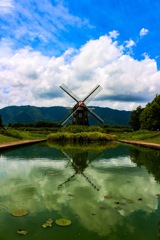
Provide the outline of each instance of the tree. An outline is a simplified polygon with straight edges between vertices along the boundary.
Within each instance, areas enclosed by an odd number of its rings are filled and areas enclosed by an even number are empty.
[[[3,127],[2,116],[0,114],[0,127]]]
[[[160,129],[160,95],[156,95],[156,96],[152,102],[147,104],[142,113],[140,117],[140,122],[142,130],[143,129],[151,130],[155,130]]]
[[[142,106],[138,106],[137,109],[132,111],[130,115],[129,123],[133,129],[135,131],[139,130],[141,126],[140,123],[140,116],[143,110],[144,109],[140,107]]]

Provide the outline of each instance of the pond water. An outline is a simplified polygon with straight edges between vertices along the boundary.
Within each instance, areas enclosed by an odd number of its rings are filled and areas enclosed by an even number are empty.
[[[41,143],[1,152],[0,155],[0,239],[7,240],[16,240],[22,238],[28,240],[68,240],[72,239],[81,240],[102,240],[106,239],[117,240],[143,240],[160,239],[160,151],[158,151],[117,143],[109,143],[108,145],[94,146],[60,146],[47,143]],[[63,218],[68,219],[72,222],[70,226],[63,227],[56,224],[54,220]],[[17,209],[20,213],[24,210],[28,211],[28,215],[16,217],[11,214]],[[49,219],[53,219],[52,226],[44,228],[43,225]],[[17,232],[19,229],[27,231],[27,235],[19,236]]]

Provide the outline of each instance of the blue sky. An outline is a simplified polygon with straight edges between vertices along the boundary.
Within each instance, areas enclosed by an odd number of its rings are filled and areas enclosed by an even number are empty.
[[[104,88],[90,104],[118,109],[131,110],[135,109],[139,105],[144,106],[156,96],[160,91],[160,33],[159,29],[160,23],[160,2],[157,0],[152,1],[148,0],[136,0],[132,1],[124,0],[83,0],[79,1],[71,0],[59,0],[55,1],[51,0],[21,0],[17,1],[13,0],[0,0],[0,77],[1,81],[0,102],[0,108],[10,105],[22,105],[51,106],[55,105],[72,106],[75,102],[67,96],[59,87],[63,82],[77,94],[82,99],[95,85],[99,84]]]

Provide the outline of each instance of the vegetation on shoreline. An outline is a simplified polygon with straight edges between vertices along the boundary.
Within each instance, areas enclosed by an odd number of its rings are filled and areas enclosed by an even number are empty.
[[[77,143],[88,142],[86,143],[97,142],[101,142],[112,141],[117,140],[117,137],[114,135],[104,133],[100,132],[82,132],[78,133],[62,132],[57,132],[59,133],[54,133],[49,135],[48,138],[49,141],[55,141],[64,142]]]
[[[157,143],[160,144],[160,132],[158,131],[153,131],[143,130],[139,130],[139,131],[124,133],[120,133],[116,134],[117,138],[120,140],[128,140],[141,141],[153,143]]]
[[[103,142],[119,140],[130,140],[143,141],[152,143],[156,143],[160,144],[160,131],[154,131],[142,130],[134,131],[130,128],[124,127],[111,127],[107,125],[99,126],[78,126],[68,125],[68,126],[53,128],[34,127],[30,129],[30,127],[22,128],[23,127],[17,128],[10,127],[6,128],[0,128],[0,143],[15,142],[15,141],[26,140],[42,139],[47,138],[51,141],[65,142],[72,143],[77,143]]]
[[[160,95],[157,94],[153,101],[148,103],[145,107],[146,108],[143,108],[140,106],[137,107],[136,110],[133,110],[130,115],[130,119],[129,122],[132,128],[136,131],[142,129],[153,131],[160,130]]]
[[[16,141],[25,140],[29,140],[42,139],[47,137],[45,133],[41,132],[41,133],[34,132],[18,129],[9,128],[5,129],[0,129],[0,143],[14,142]]]

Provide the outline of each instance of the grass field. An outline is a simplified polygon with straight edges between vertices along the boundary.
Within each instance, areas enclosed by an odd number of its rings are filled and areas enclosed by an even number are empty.
[[[15,138],[7,136],[0,134],[0,143],[4,143],[17,141],[17,138]]]
[[[14,129],[6,129],[8,130],[1,129],[0,132],[0,144],[5,143],[18,141],[23,140],[31,140],[42,139],[47,137],[47,134],[42,132],[40,133],[20,130]]]
[[[154,131],[140,130],[138,131],[126,133],[117,133],[116,135],[118,139],[125,140],[143,141],[145,142],[156,143],[160,144],[160,132]]]
[[[86,128],[86,127],[83,128],[82,126],[78,127],[76,125],[75,129],[73,126],[68,128],[65,127],[56,133],[51,132],[43,130],[44,129],[39,129],[39,131],[29,131],[20,129],[16,129],[10,128],[6,130],[2,129],[0,131],[0,144],[9,142],[13,142],[23,140],[30,140],[48,138],[51,140],[60,140],[71,139],[72,142],[76,141],[78,142],[82,140],[82,138],[88,138],[90,143],[90,141],[99,141],[104,140],[102,141],[115,140],[117,139],[122,140],[128,140],[141,141],[160,144],[160,132],[156,131],[151,131],[143,130],[132,132],[119,132],[113,131],[113,136],[111,132],[108,132],[111,134],[106,134],[106,131],[104,134],[104,129],[99,127],[90,127]]]

